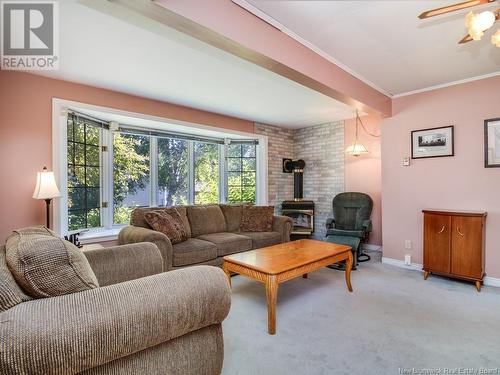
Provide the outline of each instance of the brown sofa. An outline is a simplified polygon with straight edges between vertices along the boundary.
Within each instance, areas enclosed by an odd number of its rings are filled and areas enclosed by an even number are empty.
[[[216,267],[202,266],[163,273],[163,258],[155,245],[148,243],[140,243],[86,251],[85,254],[100,286],[94,289],[53,297],[34,299],[26,296],[14,279],[7,265],[4,245],[0,247],[0,374],[214,374],[220,374],[224,355],[222,329],[221,323],[228,314],[230,306],[230,291],[226,276]]]
[[[289,217],[281,216],[274,216],[272,230],[268,232],[240,232],[240,222],[243,210],[243,205],[205,205],[203,206],[176,206],[182,218],[189,237],[186,241],[172,245],[169,239],[165,234],[152,230],[144,218],[146,212],[165,209],[160,207],[146,208],[138,208],[133,211],[131,217],[131,225],[124,228],[119,233],[119,244],[129,244],[139,242],[151,242],[157,245],[164,259],[164,270],[170,270],[188,266],[205,264],[220,266],[222,262],[222,256],[268,246],[289,241],[293,223]]]

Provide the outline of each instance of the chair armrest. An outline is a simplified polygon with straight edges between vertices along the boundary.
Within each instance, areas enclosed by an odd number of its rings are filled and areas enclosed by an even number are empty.
[[[326,229],[333,229],[335,226],[335,219],[333,218],[327,218],[325,226],[326,226]]]
[[[89,250],[83,252],[89,262],[91,267],[94,272],[101,287],[156,274],[163,272],[163,258],[158,248],[155,244],[147,242],[138,243],[97,249]]]
[[[369,220],[364,220],[362,226],[367,233],[371,232],[372,230],[372,223],[371,219],[367,219]]]
[[[2,340],[0,355],[0,374],[74,374],[138,352],[208,326],[219,325],[227,316],[230,306],[230,290],[226,275],[217,267],[199,266],[164,273],[118,284],[61,296],[34,300],[20,304],[0,314],[0,336]]]
[[[286,216],[274,216],[273,219],[273,231],[278,232],[281,234],[281,241],[282,243],[289,242],[290,240],[290,235],[292,231],[293,225],[293,221],[290,217]]]
[[[130,225],[132,226],[127,226],[122,229],[119,234],[118,239],[120,245],[131,244],[141,242],[151,242],[157,246],[163,258],[164,264],[163,268],[165,272],[172,269],[173,253],[173,248],[169,238],[163,233],[146,228]]]

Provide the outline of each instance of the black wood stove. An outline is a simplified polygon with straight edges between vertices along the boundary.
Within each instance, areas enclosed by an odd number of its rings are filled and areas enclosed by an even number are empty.
[[[314,231],[314,202],[310,200],[303,200],[303,175],[305,164],[304,160],[299,159],[295,161],[289,159],[284,162],[284,172],[289,173],[294,172],[294,200],[287,200],[282,202],[282,215],[292,218],[294,225],[292,231],[292,235],[301,236],[310,236]]]

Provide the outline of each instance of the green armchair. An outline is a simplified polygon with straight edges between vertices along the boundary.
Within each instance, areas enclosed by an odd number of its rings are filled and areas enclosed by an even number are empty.
[[[361,243],[367,241],[372,228],[371,215],[373,207],[373,202],[370,196],[366,194],[357,192],[341,193],[335,196],[332,203],[333,207],[333,218],[327,219],[326,224],[327,234],[327,241],[344,244],[351,246],[355,256],[355,260],[363,261],[370,258],[364,254],[360,254],[359,249]],[[366,258],[362,260],[358,259],[362,256]]]

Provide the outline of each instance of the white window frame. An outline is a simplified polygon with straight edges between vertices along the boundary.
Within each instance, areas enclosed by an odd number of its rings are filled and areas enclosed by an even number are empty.
[[[256,182],[256,205],[266,205],[268,201],[267,188],[268,162],[268,143],[267,136],[257,134],[224,129],[138,113],[61,99],[53,97],[52,104],[52,149],[53,169],[62,197],[53,201],[53,216],[54,230],[61,235],[68,235],[68,225],[67,166],[67,119],[68,109],[98,111],[105,114],[111,114],[125,116],[138,119],[149,120],[179,125],[190,128],[217,132],[226,135],[222,138],[245,137],[249,139],[257,139],[259,143],[256,149],[256,161],[257,165]],[[101,209],[101,222],[104,227],[91,229],[80,237],[82,243],[116,240],[118,233],[123,226],[114,224],[113,211],[113,170],[112,166],[113,154],[113,129],[102,132],[101,141],[102,145],[108,146],[108,152],[101,152],[102,157],[101,188],[101,202],[108,202],[108,209]],[[151,172],[150,176],[151,182],[150,203],[153,207],[157,205],[157,154],[157,138],[153,136],[151,140]],[[226,145],[219,145],[219,201],[224,203],[227,199],[226,175],[227,171]],[[194,200],[194,162],[193,141],[188,141],[188,169],[189,177],[188,201],[191,205]]]

